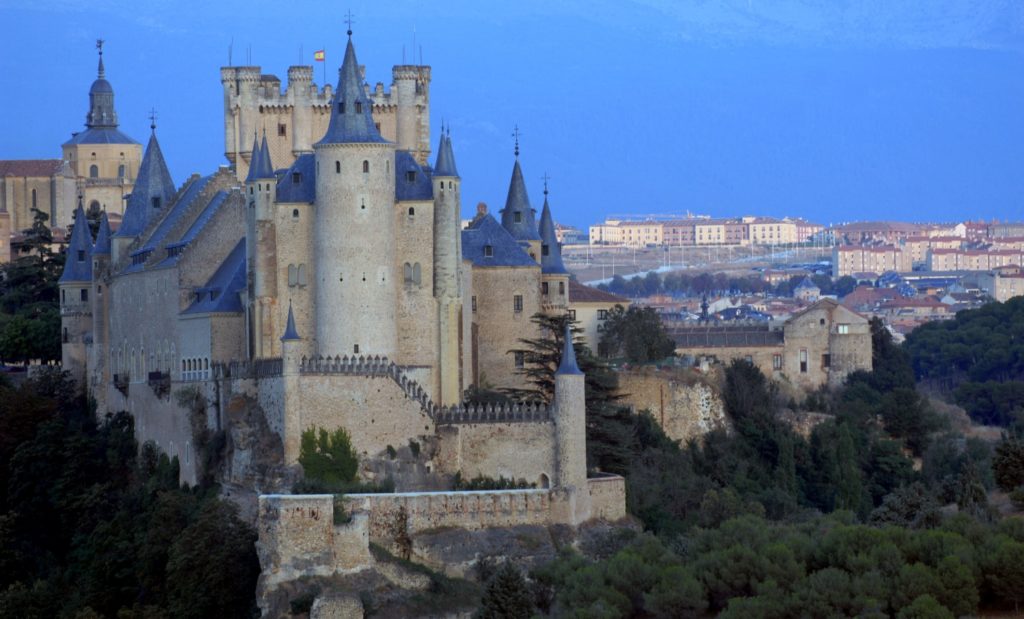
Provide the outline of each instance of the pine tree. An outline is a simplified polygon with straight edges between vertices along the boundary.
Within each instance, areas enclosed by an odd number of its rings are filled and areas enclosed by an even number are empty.
[[[481,602],[481,606],[473,617],[480,619],[527,619],[532,615],[533,609],[530,592],[522,573],[512,563],[505,563],[491,578],[488,582]]]

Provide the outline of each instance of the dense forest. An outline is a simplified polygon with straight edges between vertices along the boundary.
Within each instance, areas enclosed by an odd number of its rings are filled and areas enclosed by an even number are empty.
[[[151,444],[137,445],[130,416],[122,412],[97,422],[90,404],[79,395],[67,375],[53,369],[17,387],[0,383],[0,616],[26,618],[74,617],[78,618],[251,617],[255,609],[254,590],[259,568],[254,546],[255,530],[238,518],[234,505],[217,497],[217,488],[179,486],[178,460],[169,460]]]
[[[952,320],[927,323],[918,328],[908,336],[905,346],[912,358],[915,373],[924,384],[949,394],[979,423],[1007,426],[1019,421],[1024,409],[1024,297],[1018,295],[1004,303],[990,303],[978,309],[959,312]]]

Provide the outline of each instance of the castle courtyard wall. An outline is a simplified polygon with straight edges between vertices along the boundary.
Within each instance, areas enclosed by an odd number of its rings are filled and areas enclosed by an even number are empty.
[[[440,426],[438,430],[439,444],[437,459],[440,470],[450,474],[459,472],[465,481],[478,476],[497,478],[522,479],[541,488],[546,488],[555,477],[556,469],[556,444],[554,423],[550,420],[542,421],[498,423],[463,423],[456,425]]]

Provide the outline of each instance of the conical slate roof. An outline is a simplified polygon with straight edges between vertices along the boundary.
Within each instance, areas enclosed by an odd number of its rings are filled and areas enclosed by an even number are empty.
[[[582,371],[578,368],[573,342],[573,337],[571,329],[571,323],[567,320],[564,336],[563,351],[559,366],[555,375],[583,375]]]
[[[350,35],[339,77],[339,81],[332,107],[330,123],[327,132],[318,144],[386,142],[377,129],[371,115],[371,103],[364,90],[363,82]]]
[[[101,218],[97,235],[92,251],[92,255],[109,255],[111,252],[111,235],[109,223],[106,211],[103,211]]]
[[[175,192],[174,185],[157,140],[154,129],[148,144],[131,194],[128,200],[122,222],[114,237],[133,237],[141,234],[155,215],[169,203]]]
[[[535,221],[536,214],[530,205],[518,158],[515,161],[507,198],[505,208],[501,210],[502,224],[516,240],[540,240]]]
[[[542,244],[541,259],[542,273],[549,274],[569,274],[564,265],[551,214],[546,192],[540,223],[540,235]]]
[[[285,333],[280,337],[281,341],[295,341],[301,339],[297,332],[291,302],[289,302],[289,309],[288,313]]]
[[[264,133],[261,145],[254,136],[254,141],[249,171],[246,182],[250,182],[259,179],[271,179],[275,178],[271,159],[267,143],[266,134]]]
[[[83,208],[80,204],[76,210],[72,234],[67,250],[64,271],[59,279],[59,283],[84,282],[90,282],[92,278],[91,257],[92,241],[86,216]]]
[[[433,174],[434,176],[459,177],[452,148],[450,136],[442,132],[440,144],[438,148],[438,153]]]

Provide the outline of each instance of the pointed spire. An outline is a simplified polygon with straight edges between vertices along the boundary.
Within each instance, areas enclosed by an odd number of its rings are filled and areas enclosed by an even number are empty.
[[[114,106],[114,93],[111,85],[105,78],[105,71],[102,52],[103,40],[99,39],[96,44],[99,54],[97,78],[93,83],[89,91],[90,109],[86,119],[86,127],[114,128],[118,126],[117,116]]]
[[[248,175],[247,174],[246,183],[253,182],[259,179],[271,179],[275,178],[266,138],[265,130],[261,144],[257,136],[254,131],[254,140]]]
[[[544,203],[540,223],[540,234],[542,245],[541,258],[542,274],[569,274],[563,262],[547,197],[548,193],[545,179]]]
[[[573,337],[571,329],[571,321],[567,319],[565,328],[562,357],[555,375],[583,375],[582,371],[578,368],[573,342]]]
[[[343,63],[339,73],[339,80],[331,110],[331,116],[328,130],[318,144],[386,142],[377,129],[371,114],[372,104],[366,94],[350,31]]]
[[[446,134],[443,128],[434,169],[433,176],[459,177],[451,143],[450,133]]]
[[[92,250],[92,255],[110,255],[111,251],[111,235],[109,223],[106,211],[103,211],[101,217],[95,243]]]
[[[114,237],[134,237],[142,233],[156,214],[169,203],[175,193],[175,188],[154,131],[148,143],[131,193],[128,199],[121,226]]]
[[[280,339],[282,342],[287,341],[297,341],[301,339],[298,334],[295,324],[291,301],[289,299],[289,307],[285,332]]]
[[[523,177],[518,158],[515,161],[507,198],[505,208],[501,210],[502,224],[516,240],[540,240],[535,221],[536,213],[530,205]]]
[[[59,279],[59,283],[88,282],[92,280],[92,272],[90,255],[92,247],[92,239],[84,209],[79,205],[75,212],[75,218],[71,238],[68,245],[63,273]]]

